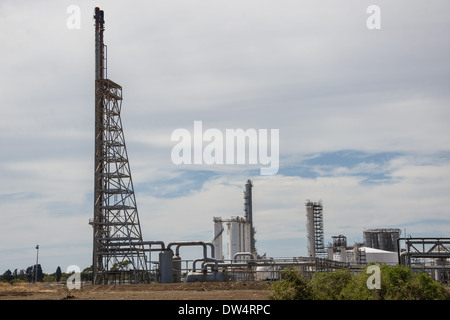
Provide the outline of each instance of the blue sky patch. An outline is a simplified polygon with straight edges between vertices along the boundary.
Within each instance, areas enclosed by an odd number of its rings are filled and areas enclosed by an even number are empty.
[[[296,165],[280,166],[279,174],[290,176],[297,176],[305,178],[314,178],[326,176],[337,176],[341,175],[352,176],[361,176],[366,178],[362,182],[370,183],[385,182],[390,179],[390,174],[387,165],[391,160],[402,155],[401,153],[394,152],[374,153],[367,153],[362,151],[352,150],[344,150],[340,151],[320,153],[307,156],[307,159],[302,161]]]

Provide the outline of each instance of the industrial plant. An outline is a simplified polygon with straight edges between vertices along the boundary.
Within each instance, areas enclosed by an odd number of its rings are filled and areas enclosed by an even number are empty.
[[[345,235],[333,235],[329,244],[325,243],[324,229],[326,213],[323,202],[306,200],[305,207],[298,210],[306,219],[307,256],[286,258],[260,256],[257,251],[257,235],[256,230],[257,212],[253,212],[252,188],[257,188],[250,179],[244,184],[244,205],[243,216],[235,215],[228,217],[212,217],[212,232],[211,240],[176,241],[168,243],[161,241],[145,241],[142,234],[121,118],[122,104],[122,86],[107,78],[107,51],[104,42],[104,12],[97,7],[94,14],[95,26],[95,139],[94,214],[89,223],[93,229],[93,283],[99,284],[122,283],[126,282],[139,283],[159,282],[163,283],[205,281],[258,281],[279,279],[282,271],[289,267],[293,267],[307,277],[318,271],[332,271],[342,268],[349,268],[356,271],[371,263],[401,264],[417,270],[426,272],[439,281],[449,282],[450,238],[402,238],[400,229],[391,228],[362,230],[363,242],[349,244]],[[182,249],[187,246],[195,246],[203,248],[203,256],[193,260],[183,260]]]

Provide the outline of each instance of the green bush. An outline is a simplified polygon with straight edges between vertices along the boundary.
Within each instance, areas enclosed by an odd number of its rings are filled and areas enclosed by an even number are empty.
[[[381,289],[379,293],[379,299],[388,300],[438,300],[449,299],[450,297],[444,286],[431,278],[428,274],[420,272],[414,273],[408,268],[400,266],[394,266],[380,265],[381,275]]]
[[[450,294],[449,290],[440,283],[435,281],[425,274],[420,274],[416,279],[418,282],[420,297],[418,293],[419,298],[424,300],[437,299],[439,300],[450,299]]]
[[[349,269],[341,269],[334,272],[316,272],[313,277],[310,283],[313,290],[314,295],[314,299],[321,300],[337,300],[342,299],[342,292],[344,288],[348,285],[352,278],[352,275]]]
[[[271,287],[272,291],[271,299],[276,300],[309,300],[313,298],[313,295],[311,287],[307,279],[303,277],[300,273],[291,268],[285,270],[282,276],[283,279],[274,283]]]
[[[370,274],[367,274],[367,267],[354,275],[347,269],[343,269],[332,272],[319,272],[315,273],[311,280],[307,280],[300,273],[291,268],[286,270],[283,275],[283,279],[273,284],[271,288],[272,292],[271,298],[278,300],[304,300],[308,299],[323,300],[438,300],[450,299],[450,295],[443,285],[435,281],[425,273],[413,273],[409,268],[398,266],[394,266],[380,265],[381,289],[369,289],[366,284]]]

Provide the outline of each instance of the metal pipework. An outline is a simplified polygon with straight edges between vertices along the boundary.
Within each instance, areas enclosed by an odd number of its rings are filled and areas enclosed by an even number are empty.
[[[95,38],[96,42],[95,51],[95,57],[96,61],[95,66],[96,67],[95,72],[95,77],[98,81],[98,79],[104,79],[104,57],[105,57],[103,36],[105,19],[104,21],[104,11],[97,7],[96,7],[94,12],[95,26]]]
[[[300,260],[295,258],[292,260],[276,260],[272,258],[268,259],[256,259],[241,261],[236,262],[232,260],[226,260],[230,262],[222,262],[218,263],[218,267],[237,267],[270,266],[298,266],[315,264],[317,260],[322,260],[319,258],[307,258]],[[203,268],[211,266],[211,262],[204,262]],[[332,261],[343,267],[346,266],[342,262]]]
[[[419,258],[450,258],[450,251],[445,245],[450,245],[450,238],[444,238],[424,237],[414,238],[408,237],[410,238],[397,238],[397,248],[398,258],[399,264],[410,266],[412,257]],[[401,251],[400,241],[405,241],[406,251],[402,252]]]
[[[249,266],[250,262],[253,266],[254,256],[252,253],[248,252],[237,252],[234,256],[232,261],[229,263],[225,263],[223,262],[219,263],[218,260],[205,258],[206,259],[196,259],[193,264],[193,272],[195,272],[195,263],[198,261],[204,261],[202,265],[202,269],[206,272],[208,266],[211,266],[212,271],[219,271],[218,270],[219,265],[223,267],[234,266]],[[251,260],[243,261],[238,261],[236,258],[240,256],[249,256]],[[214,262],[214,270],[212,268],[212,264],[207,262]]]
[[[165,245],[163,241],[143,241],[142,244],[145,245],[149,245],[150,248],[153,245],[159,245],[162,247],[159,249],[148,249],[151,251],[164,251],[165,249]]]
[[[104,22],[104,11],[99,8],[101,7],[96,7],[94,13],[94,18],[96,21],[97,22],[103,26]]]
[[[235,254],[233,258],[234,261],[237,261],[236,257],[237,258],[239,256],[249,256],[252,261],[254,257],[252,253],[250,252],[238,252],[236,253]]]
[[[122,242],[123,243],[107,244],[111,247],[115,247],[119,248],[116,250],[126,250],[126,248],[124,249],[120,247],[127,247],[131,245],[134,246],[142,245],[144,246],[148,245],[150,247],[153,245],[160,245],[161,247],[162,248],[150,249],[152,248],[146,249],[145,248],[141,251],[164,251],[165,249],[165,245],[163,241],[139,241],[135,242],[130,242],[126,243]],[[116,238],[108,238],[112,240],[118,239]],[[101,239],[99,240],[103,240],[105,239]]]
[[[219,266],[220,267],[224,268],[233,267],[247,267],[250,265],[246,262],[221,262],[219,263],[218,261],[210,262],[206,261],[202,263],[202,270],[206,272],[208,267],[212,268],[211,269],[211,271],[218,271]]]
[[[182,241],[178,242],[173,242],[168,244],[167,249],[169,250],[172,246],[176,246],[175,256],[179,256],[179,248],[182,246],[195,246],[199,245],[203,246],[203,254],[204,258],[207,258],[207,246],[211,246],[211,256],[214,256],[214,244],[210,243],[206,243],[202,241]]]
[[[217,260],[213,258],[205,258],[201,259],[201,258],[193,261],[193,265],[192,272],[196,272],[196,263],[199,261],[204,261],[203,266],[203,271],[205,272],[207,271],[207,267],[205,267],[207,262],[215,263],[214,264],[214,270],[211,271],[218,271],[218,265],[219,265]]]

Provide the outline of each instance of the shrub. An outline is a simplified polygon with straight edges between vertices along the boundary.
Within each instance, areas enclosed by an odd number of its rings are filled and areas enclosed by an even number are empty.
[[[386,300],[435,300],[448,299],[450,298],[444,286],[431,278],[428,274],[420,272],[414,274],[408,267],[396,266],[389,267],[385,265],[381,266],[381,285],[382,285],[380,298]]]
[[[271,286],[272,292],[270,298],[274,300],[307,300],[313,298],[312,290],[309,284],[307,279],[302,276],[300,272],[297,271],[292,268],[288,268],[283,272],[282,276],[282,280],[276,282]]]
[[[349,300],[439,300],[450,299],[450,294],[443,285],[435,281],[427,273],[414,273],[408,268],[400,266],[394,266],[380,265],[381,289],[374,289],[372,290],[367,287],[367,280],[371,274],[366,274],[367,268],[353,275],[348,269],[343,269],[332,272],[316,272],[311,280],[302,277],[301,273],[291,268],[286,270],[283,274],[283,279],[274,283],[271,287],[272,291],[271,299],[279,300],[303,300],[307,299],[326,300],[336,300],[340,299]]]
[[[380,290],[370,290],[367,286],[367,280],[371,274],[366,274],[367,267],[362,270],[362,271],[352,275],[352,277],[345,287],[341,292],[341,299],[350,300],[376,300],[380,299]]]
[[[412,278],[409,282],[409,286],[412,297],[416,299],[423,300],[439,300],[450,299],[450,295],[443,285],[433,280],[428,274],[424,273],[415,273]]]
[[[310,283],[314,294],[314,299],[323,300],[337,300],[343,298],[342,293],[343,289],[347,286],[352,279],[352,275],[349,269],[341,269],[334,272],[316,272],[313,277]]]

